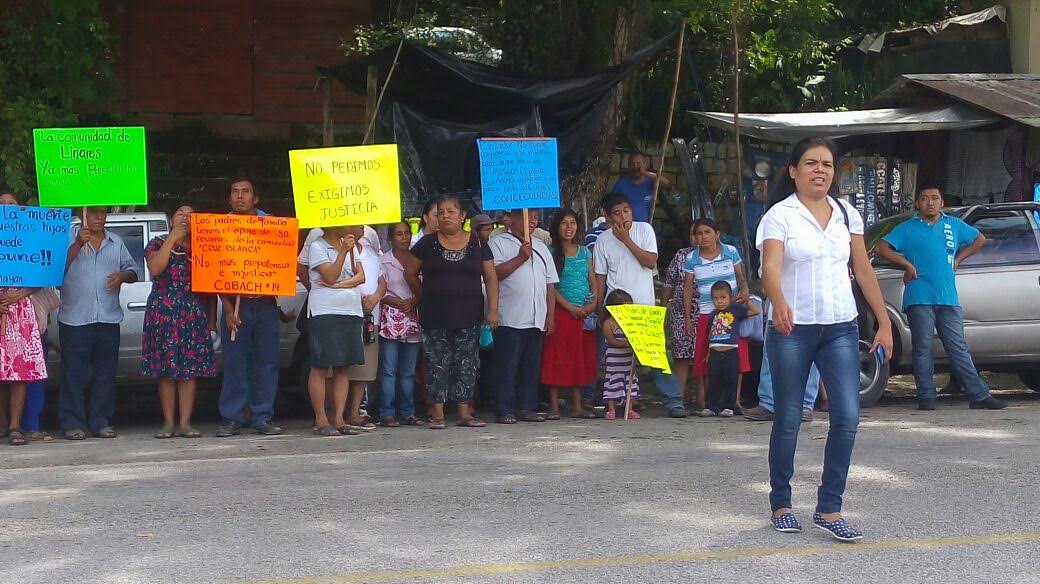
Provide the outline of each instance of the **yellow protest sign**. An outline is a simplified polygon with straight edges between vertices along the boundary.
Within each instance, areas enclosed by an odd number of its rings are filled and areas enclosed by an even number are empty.
[[[343,226],[392,223],[401,220],[401,207],[397,144],[293,150],[288,151],[296,214],[300,228]]]
[[[665,373],[672,373],[667,356],[666,343],[664,333],[664,322],[667,309],[663,307],[630,304],[607,306],[606,308],[618,323],[632,347],[640,363],[645,366],[661,369]]]

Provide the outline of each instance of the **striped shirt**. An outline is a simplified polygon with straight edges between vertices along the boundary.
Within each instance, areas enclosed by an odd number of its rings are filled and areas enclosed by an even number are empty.
[[[699,314],[710,314],[714,309],[711,293],[711,288],[715,283],[723,280],[728,282],[736,295],[738,288],[735,267],[743,264],[739,253],[735,247],[725,244],[721,244],[722,250],[718,257],[709,261],[702,258],[700,248],[695,248],[689,255],[684,266],[684,272],[695,276],[699,297]]]

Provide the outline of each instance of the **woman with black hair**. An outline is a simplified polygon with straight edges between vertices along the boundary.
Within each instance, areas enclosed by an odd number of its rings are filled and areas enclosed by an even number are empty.
[[[424,370],[433,412],[430,429],[445,429],[444,404],[450,400],[457,404],[460,418],[458,425],[466,427],[482,427],[487,424],[473,416],[470,405],[474,398],[479,363],[478,339],[482,322],[494,329],[498,324],[498,283],[490,247],[482,243],[478,236],[462,229],[467,216],[457,196],[447,195],[437,201],[437,231],[424,236],[410,250],[415,259],[405,266],[407,283],[417,298],[422,331]],[[488,309],[485,317],[482,281],[486,284]]]
[[[546,335],[543,347],[541,382],[549,387],[550,420],[559,419],[558,390],[570,388],[572,398],[572,418],[595,419],[596,415],[582,407],[581,398],[582,388],[596,380],[597,362],[597,348],[594,333],[584,327],[586,318],[595,312],[598,304],[595,292],[595,279],[591,252],[579,242],[577,214],[571,209],[564,208],[558,213],[551,226],[552,254],[560,280],[555,289],[555,329]]]
[[[859,335],[856,304],[850,278],[850,267],[879,325],[871,347],[887,356],[892,355],[892,330],[879,286],[864,245],[862,217],[851,204],[830,196],[838,149],[831,140],[816,138],[802,140],[793,150],[789,170],[796,191],[773,206],[763,216],[755,243],[762,252],[763,287],[772,305],[766,343],[773,375],[775,408],[769,451],[771,523],[780,532],[797,532],[802,529],[791,508],[791,481],[804,395],[811,364],[816,363],[829,395],[829,428],[814,524],[844,542],[862,539],[862,533],[848,524],[842,515],[842,504],[859,418]]]
[[[414,234],[411,239],[411,246],[413,247],[425,236],[437,232],[439,228],[437,213],[438,201],[438,197],[432,197],[427,200],[424,206],[422,215],[420,220],[418,233]]]

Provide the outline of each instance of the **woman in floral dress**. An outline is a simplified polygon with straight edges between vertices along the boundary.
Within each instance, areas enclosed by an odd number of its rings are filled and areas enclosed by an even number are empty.
[[[685,397],[686,387],[695,350],[696,337],[689,334],[685,327],[685,316],[683,303],[685,280],[684,266],[689,256],[696,248],[697,244],[691,227],[690,234],[691,246],[678,250],[668,268],[661,292],[662,304],[667,307],[666,336],[669,342],[669,353],[673,361],[673,369],[677,375],[681,394]]]
[[[171,232],[165,237],[157,237],[148,244],[145,251],[146,262],[153,281],[153,288],[147,302],[143,331],[142,368],[144,374],[158,379],[158,386],[164,421],[162,429],[155,438],[170,438],[176,435],[187,438],[196,438],[202,435],[192,428],[190,422],[195,399],[196,377],[213,377],[217,374],[210,331],[215,330],[215,305],[213,297],[194,293],[191,289],[191,249],[189,221],[193,208],[183,204],[173,215]],[[179,405],[179,425],[173,422]]]
[[[35,311],[29,298],[38,288],[0,288],[0,312],[3,329],[0,338],[0,384],[8,385],[7,398],[9,427],[5,429],[10,446],[26,445],[28,441],[27,435],[20,425],[26,398],[28,382],[45,379],[47,375],[44,353]],[[0,191],[0,205],[18,205],[14,195]]]

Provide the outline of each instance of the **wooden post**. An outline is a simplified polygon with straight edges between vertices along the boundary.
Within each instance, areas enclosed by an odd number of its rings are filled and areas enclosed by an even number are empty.
[[[648,220],[652,223],[654,217],[661,178],[664,171],[664,165],[667,146],[669,140],[677,97],[677,91],[680,78],[686,23],[685,18],[681,24],[676,55],[676,64],[674,73],[673,84],[668,110],[665,130],[662,138],[656,175]]]
[[[734,50],[734,126],[736,167],[735,172],[737,197],[740,214],[741,235],[743,251],[743,256],[746,262],[750,262],[750,240],[747,225],[746,203],[742,191],[742,151],[740,139],[739,117],[741,96],[740,87],[741,64],[739,34],[740,0],[734,0],[734,6],[731,20],[733,33]],[[749,280],[756,276],[753,272],[746,275]]]
[[[630,384],[626,383],[626,403],[625,407],[624,418],[626,421],[629,420],[630,414],[632,410],[632,403],[631,388]]]
[[[322,77],[320,81],[322,85],[322,91],[323,139],[322,144],[327,147],[334,145],[334,122],[332,108],[332,87],[331,80],[327,77]]]
[[[522,210],[523,216],[523,226],[524,242],[529,244],[530,240],[529,217],[529,211],[526,207]]]
[[[374,65],[369,65],[367,69],[366,96],[366,110],[365,117],[366,129],[370,126],[374,120],[377,114],[377,104],[379,92],[378,79],[378,68]],[[370,143],[373,138],[366,132],[364,144]]]
[[[233,315],[238,320],[241,295],[236,295],[235,300]],[[232,331],[231,332],[231,341],[235,342],[237,334],[237,329]]]
[[[378,112],[393,74],[396,68],[404,43],[403,37],[398,46],[393,62],[377,98],[375,102],[374,109],[372,116],[367,125],[363,140],[363,144],[369,144],[374,138],[373,132],[376,119],[378,116]]]

